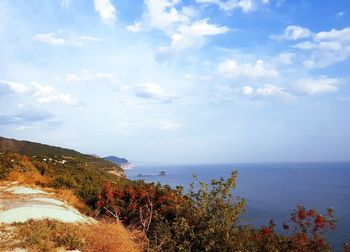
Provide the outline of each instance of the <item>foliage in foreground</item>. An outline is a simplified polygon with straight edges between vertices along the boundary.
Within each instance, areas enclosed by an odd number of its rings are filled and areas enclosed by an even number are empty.
[[[122,225],[115,223],[101,222],[97,224],[88,225],[64,223],[52,220],[42,220],[38,221],[30,220],[28,222],[15,226],[15,238],[21,241],[18,246],[23,247],[32,251],[57,251],[54,249],[61,248],[68,250],[77,250],[89,252],[110,252],[115,251],[132,252],[141,251],[141,247],[136,246],[132,238],[137,238],[137,234],[133,234],[125,230],[125,229]]]
[[[275,225],[272,220],[266,227],[256,228],[246,225],[240,225],[238,221],[241,213],[245,211],[245,200],[235,197],[232,193],[236,186],[237,172],[233,172],[229,179],[212,180],[210,184],[205,184],[196,180],[185,194],[181,186],[175,190],[167,186],[152,183],[148,184],[142,181],[132,182],[112,175],[100,170],[85,165],[76,160],[66,164],[49,163],[12,153],[0,154],[0,178],[20,180],[25,183],[56,187],[67,192],[66,197],[79,206],[79,200],[73,197],[68,192],[73,191],[89,208],[90,213],[100,218],[111,218],[133,229],[142,231],[147,237],[141,241],[148,244],[145,250],[154,251],[304,251],[332,251],[326,240],[326,232],[336,227],[332,209],[323,215],[313,209],[306,209],[301,205],[293,212],[289,223],[283,223],[284,234],[275,231]],[[110,239],[99,239],[95,245],[102,244],[107,248],[114,241]],[[47,239],[56,241],[58,245],[66,241],[56,237],[48,237]],[[83,241],[67,238],[68,242],[78,244]],[[344,244],[344,251],[350,251],[350,245]],[[84,205],[79,208],[84,210]],[[113,232],[108,235],[113,236]]]
[[[306,251],[331,251],[331,246],[327,243],[325,233],[335,228],[336,221],[330,208],[324,216],[313,209],[306,209],[301,205],[292,213],[290,223],[283,223],[285,234],[280,234],[275,231],[275,224],[272,220],[267,226],[257,229],[247,225],[238,225],[239,215],[245,210],[245,200],[235,197],[232,192],[236,185],[237,172],[233,172],[229,179],[212,180],[211,184],[205,184],[196,180],[197,184],[192,184],[189,191],[184,194],[182,188],[175,191],[157,184],[146,185],[140,182],[142,186],[136,187],[129,187],[125,191],[110,184],[105,185],[103,192],[98,196],[99,200],[96,205],[104,214],[112,213],[127,224],[131,224],[142,229],[146,234],[149,240],[150,246],[153,250],[172,251]]]

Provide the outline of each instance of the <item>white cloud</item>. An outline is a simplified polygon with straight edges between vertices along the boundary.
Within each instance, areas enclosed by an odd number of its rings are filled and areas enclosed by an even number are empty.
[[[159,52],[163,53],[180,51],[189,48],[198,47],[202,46],[205,42],[205,37],[210,36],[227,33],[230,29],[225,26],[220,26],[213,24],[209,24],[207,19],[203,19],[195,22],[189,25],[183,25],[178,28],[176,33],[171,36],[171,46],[161,48]]]
[[[208,75],[197,75],[189,73],[188,73],[186,74],[185,75],[185,79],[192,81],[196,81],[205,82],[212,81],[212,76]]]
[[[61,0],[61,7],[62,9],[66,9],[70,7],[72,3],[72,0]]]
[[[111,73],[93,73],[87,70],[84,70],[82,73],[78,74],[69,73],[64,76],[64,79],[69,82],[75,83],[86,82],[101,80],[111,80],[115,79],[115,76]]]
[[[53,114],[45,110],[37,108],[34,108],[30,106],[26,106],[22,108],[18,108],[13,112],[8,114],[4,114],[0,113],[0,120],[1,124],[6,125],[26,126],[31,126],[34,124],[43,122],[47,121],[53,117]]]
[[[197,3],[212,5],[217,5],[221,10],[226,11],[231,11],[236,9],[240,9],[244,12],[248,12],[253,10],[254,8],[254,4],[253,0],[225,0],[227,1],[221,0],[196,0]],[[269,3],[269,1],[267,0],[263,0],[262,3],[265,4]]]
[[[51,94],[46,96],[38,97],[37,101],[40,103],[48,104],[49,103],[61,103],[67,105],[74,105],[76,104],[76,100],[73,99],[69,94],[65,94],[55,93],[56,94]]]
[[[74,105],[78,102],[68,94],[59,92],[54,86],[44,85],[34,81],[27,84],[20,83],[13,81],[0,80],[0,86],[3,85],[7,86],[10,90],[12,92],[16,94],[23,94],[35,97],[36,101],[40,103],[61,103],[67,105]]]
[[[142,22],[138,21],[135,21],[133,25],[128,25],[127,28],[129,31],[133,32],[137,33],[135,32],[139,32],[143,29],[143,25]]]
[[[319,94],[333,92],[337,91],[342,81],[340,79],[336,79],[328,78],[324,76],[320,78],[315,78],[301,79],[296,82],[295,87],[296,91],[302,93],[310,95],[314,95]]]
[[[249,63],[245,63],[241,64],[234,60],[227,60],[219,64],[218,69],[219,73],[220,73],[226,76],[239,77],[243,77],[255,79],[256,78],[274,78],[278,76],[279,75],[278,71],[271,66],[267,64],[262,60],[258,60],[253,64]]]
[[[108,0],[94,0],[94,5],[95,9],[99,14],[102,20],[102,22],[108,25],[112,25],[116,23],[116,12],[115,8],[112,3]]]
[[[67,44],[69,45],[81,47],[82,46],[86,43],[93,42],[101,42],[101,39],[92,36],[82,35],[74,35],[67,39]]]
[[[280,99],[287,100],[293,99],[294,95],[287,89],[284,86],[271,84],[267,84],[263,85],[247,85],[239,87],[231,85],[219,85],[215,86],[211,93],[213,102],[230,102],[234,100],[236,101],[242,98],[244,99],[246,98],[255,100],[258,99],[267,99],[276,98]]]
[[[20,126],[15,126],[13,129],[17,131],[19,131],[32,130],[33,128],[33,126],[25,125],[18,125]]]
[[[141,119],[139,118],[136,120],[120,122],[116,123],[112,126],[111,131],[116,132],[120,134],[129,134],[133,133],[133,132],[141,129],[143,130],[146,128],[151,128],[159,130],[167,130],[165,131],[174,130],[178,130],[182,128],[183,128],[183,124],[173,119]]]
[[[254,90],[251,86],[244,86],[242,89],[243,94],[248,95],[249,95],[253,94]]]
[[[337,13],[336,16],[338,18],[340,18],[344,16],[345,14],[345,12],[343,11],[341,11]]]
[[[190,22],[191,17],[194,15],[194,10],[188,7],[184,7],[180,10],[176,7],[182,2],[179,0],[143,0],[146,8],[142,16],[142,20],[137,21],[132,25],[127,26],[127,29],[134,32],[138,32],[142,30],[150,30],[155,29],[163,31],[167,33],[171,33],[175,26],[179,24],[186,23]]]
[[[242,88],[242,92],[244,95],[256,97],[266,97],[271,96],[280,97],[284,97],[289,96],[289,93],[285,91],[283,87],[274,85],[265,85],[265,86],[254,89],[253,87],[249,86],[245,86]]]
[[[309,41],[304,41],[306,42],[302,42],[295,45],[292,47],[303,50],[308,50],[313,49],[317,46],[315,45]]]
[[[166,58],[170,56],[177,55],[181,51],[190,48],[199,48],[205,44],[207,36],[212,36],[225,33],[229,31],[228,27],[209,23],[207,19],[195,20],[197,12],[191,7],[185,6],[181,0],[144,0],[145,9],[140,20],[136,20],[133,24],[126,27],[129,31],[135,32],[155,30],[159,30],[169,37],[171,41],[170,45],[159,48],[157,58],[160,59]]]
[[[24,93],[28,91],[28,87],[25,84],[13,81],[0,80],[0,85],[4,85],[8,87],[11,92],[18,94],[20,94]]]
[[[198,21],[197,21],[188,26],[180,26],[178,30],[179,35],[180,34],[184,34],[191,33],[195,36],[205,36],[221,34],[228,32],[229,30],[230,29],[225,26],[217,26],[219,25],[208,24],[208,20],[207,19],[203,19]]]
[[[36,41],[42,42],[57,46],[61,46],[65,44],[65,40],[61,38],[55,38],[55,33],[48,33],[44,34],[38,34],[33,37]]]
[[[332,41],[334,40],[341,41],[345,41],[349,42],[350,40],[350,27],[347,27],[341,30],[332,29],[331,31],[325,32],[320,32],[316,34],[314,39],[317,41],[328,40]]]
[[[37,82],[30,82],[33,87],[33,95],[39,103],[49,104],[50,103],[61,103],[67,105],[74,105],[78,102],[76,100],[72,98],[69,94],[64,93],[60,93],[55,87],[47,85],[44,85]]]
[[[146,83],[136,86],[136,90],[135,91],[137,96],[145,98],[161,98],[163,95],[163,90],[157,84],[151,83]]]
[[[286,93],[282,87],[273,85],[267,85],[263,87],[258,88],[256,91],[255,91],[257,95],[262,96],[278,96],[285,95]]]
[[[176,121],[162,121],[158,123],[157,122],[157,126],[161,129],[166,130],[176,130],[182,128],[183,126],[182,124]]]
[[[219,9],[223,11],[228,12],[238,9],[240,9],[244,12],[248,12],[256,10],[259,6],[260,5],[266,5],[270,3],[270,0],[196,0],[197,3],[209,5],[214,5],[218,6]]]
[[[310,30],[309,29],[298,26],[293,25],[285,28],[284,34],[280,35],[275,35],[271,36],[271,38],[279,40],[298,40],[310,37],[312,34]]]
[[[91,42],[99,42],[102,40],[100,39],[92,36],[82,35],[74,33],[70,33],[69,35],[59,37],[59,35],[53,32],[49,32],[51,33],[37,34],[32,37],[36,41],[46,43],[55,46],[65,46],[63,45],[80,47],[82,46],[86,43]]]
[[[280,63],[285,65],[289,65],[293,64],[295,56],[295,54],[291,53],[280,53],[277,58],[278,62],[280,62]]]
[[[151,99],[155,99],[160,100],[166,102],[170,102],[174,99],[177,98],[175,95],[167,93],[158,85],[157,84],[148,82],[148,83],[141,84],[136,86],[133,90],[136,96],[142,98]],[[129,91],[131,89],[126,89],[123,86],[123,90]]]
[[[122,134],[131,134],[134,128],[138,126],[134,123],[126,122],[118,122],[113,125],[110,130],[117,133]]]
[[[312,40],[307,41],[294,45],[293,47],[301,50],[310,52],[309,58],[303,62],[304,66],[311,68],[322,68],[347,59],[350,57],[350,26],[340,30],[333,29],[329,31],[323,31],[316,34],[315,35]]]

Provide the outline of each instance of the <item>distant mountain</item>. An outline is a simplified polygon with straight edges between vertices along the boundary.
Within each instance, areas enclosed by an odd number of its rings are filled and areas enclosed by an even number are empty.
[[[108,157],[104,157],[104,159],[114,163],[120,165],[128,163],[128,160],[124,158],[120,158],[115,156],[106,156]]]
[[[124,170],[132,169],[134,166],[134,165],[130,163],[127,159],[123,158],[121,158],[114,156],[107,156],[109,157],[104,157],[104,159],[116,164],[120,165]]]
[[[27,141],[22,141],[0,137],[0,153],[4,153],[8,151],[17,153],[33,157],[51,158],[54,159],[59,160],[64,163],[70,160],[74,160],[83,163],[87,166],[98,168],[113,173],[123,173],[123,169],[117,164],[101,158],[95,156],[84,154],[74,150],[33,142]]]

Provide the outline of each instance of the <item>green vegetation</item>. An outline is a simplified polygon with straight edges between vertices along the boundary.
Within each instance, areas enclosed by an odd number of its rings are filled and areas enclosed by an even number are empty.
[[[14,172],[24,173],[28,177],[33,177],[34,183],[44,186],[67,189],[74,191],[87,205],[94,206],[97,199],[97,195],[101,192],[103,185],[107,182],[120,186],[131,183],[130,181],[124,178],[116,176],[96,167],[95,165],[77,160],[71,160],[64,164],[52,161],[43,161],[41,157],[31,157],[20,155],[21,154],[7,152],[7,153],[0,155],[0,178],[5,179]],[[44,178],[46,179],[40,179],[39,175]]]
[[[122,190],[110,184],[106,184],[95,206],[106,209],[105,214],[113,212],[128,225],[136,226],[146,234],[150,245],[153,250],[170,251],[256,251],[302,251],[306,252],[321,251],[331,251],[331,246],[327,243],[325,233],[335,228],[335,220],[331,208],[324,216],[313,209],[308,210],[301,206],[293,212],[290,224],[282,223],[286,233],[282,234],[275,232],[275,224],[272,220],[266,227],[257,228],[247,225],[238,225],[239,215],[245,210],[245,200],[233,196],[232,192],[235,188],[235,183],[237,172],[233,172],[229,179],[214,180],[209,184],[205,184],[196,180],[196,187],[193,183],[188,193],[184,194],[181,187],[174,191],[167,187],[163,187],[159,184],[139,184]]]
[[[87,165],[90,167],[102,169],[107,171],[111,171],[115,170],[118,172],[123,173],[123,169],[118,165],[102,158],[95,157],[93,156],[80,153],[74,150],[37,143],[33,142],[25,141],[21,141],[0,137],[0,153],[4,153],[8,152],[17,153],[31,157],[36,157],[37,160],[50,159],[61,161],[65,160],[69,162],[73,160],[76,164],[78,163],[81,165]]]
[[[323,215],[313,209],[306,209],[300,205],[292,214],[289,223],[282,223],[285,233],[276,233],[275,228],[276,224],[271,220],[265,227],[257,228],[239,223],[240,214],[245,211],[245,200],[234,195],[236,183],[237,172],[233,172],[229,179],[212,180],[210,184],[199,182],[196,177],[188,192],[184,193],[183,188],[179,187],[175,190],[167,186],[152,183],[148,184],[142,181],[132,181],[113,175],[97,167],[95,163],[87,162],[85,157],[76,156],[63,163],[58,160],[43,155],[32,157],[8,152],[0,154],[0,178],[13,178],[21,174],[31,183],[72,191],[87,205],[89,213],[95,217],[120,223],[144,234],[142,242],[148,244],[145,250],[152,251],[302,251],[331,251],[331,247],[327,242],[325,234],[330,230],[334,229],[336,223],[331,208]],[[80,247],[82,241],[73,237],[56,238],[56,236],[44,237],[45,233],[34,234],[33,240],[29,234],[27,244],[32,242],[41,247],[39,240],[53,240],[57,246],[70,244],[74,247]],[[107,249],[110,245],[111,239],[103,240],[103,235],[93,244],[94,248],[101,246]],[[60,228],[60,226],[44,223],[44,228]],[[349,246],[345,244],[344,249],[348,252]],[[113,250],[119,245],[113,245]]]

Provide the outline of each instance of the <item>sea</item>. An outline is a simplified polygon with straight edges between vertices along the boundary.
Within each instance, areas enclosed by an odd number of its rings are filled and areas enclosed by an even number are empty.
[[[188,165],[159,165],[137,166],[126,172],[127,177],[133,180],[143,180],[147,182],[159,182],[174,187],[181,185],[186,189],[193,180],[193,174],[197,175],[200,181],[210,183],[211,179],[228,178],[233,170],[238,170],[237,186],[234,195],[247,199],[247,212],[241,216],[241,222],[249,223],[257,227],[267,225],[272,218],[279,228],[283,222],[290,222],[290,214],[300,203],[307,208],[314,208],[325,214],[327,209],[333,207],[337,223],[336,231],[331,231],[327,234],[328,240],[333,246],[334,251],[342,251],[343,242],[350,241],[350,162],[307,162],[303,163],[251,163]],[[161,171],[165,171],[165,176],[158,176]],[[282,228],[277,229],[282,232]]]

